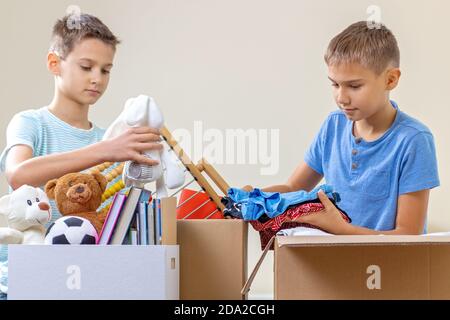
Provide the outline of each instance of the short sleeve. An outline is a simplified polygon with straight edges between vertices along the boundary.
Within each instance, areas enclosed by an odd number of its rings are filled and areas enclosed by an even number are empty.
[[[413,137],[406,150],[404,158],[402,162],[399,181],[399,194],[409,193],[436,187],[440,185],[439,179],[435,146],[432,134],[428,132],[421,132]]]
[[[12,119],[8,125],[6,135],[6,146],[0,156],[0,171],[3,172],[5,171],[6,159],[9,152],[11,148],[17,145],[26,145],[32,148],[34,154],[37,145],[39,134],[39,126],[37,120],[34,115],[30,114],[30,112],[25,111],[15,115]]]
[[[305,154],[304,159],[307,165],[317,172],[322,175],[324,174],[322,163],[323,163],[323,159],[324,145],[326,141],[328,124],[330,120],[330,116],[329,115],[322,125],[319,131],[314,138],[309,148]]]

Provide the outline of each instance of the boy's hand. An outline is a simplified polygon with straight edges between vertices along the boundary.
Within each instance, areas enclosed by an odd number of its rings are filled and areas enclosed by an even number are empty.
[[[245,185],[245,186],[241,188],[243,190],[249,192],[253,191],[254,188],[250,185]]]
[[[138,127],[134,128],[131,128],[122,134],[114,138],[106,140],[101,142],[101,151],[104,161],[114,162],[133,161],[144,164],[151,165],[156,165],[160,162],[145,157],[142,153],[146,151],[155,150],[162,150],[163,146],[160,142],[161,140],[159,130],[148,127]]]
[[[335,234],[345,234],[345,231],[348,226],[348,224],[343,218],[339,211],[330,200],[324,192],[321,189],[318,193],[318,197],[324,206],[324,210],[319,211],[313,214],[302,216],[292,220],[292,221],[311,224],[322,229],[327,232]]]

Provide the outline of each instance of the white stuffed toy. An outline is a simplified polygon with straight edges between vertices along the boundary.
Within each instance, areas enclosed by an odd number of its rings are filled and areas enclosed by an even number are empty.
[[[132,185],[143,188],[146,183],[156,181],[156,190],[158,198],[167,197],[167,188],[172,189],[180,187],[185,182],[185,174],[184,167],[178,165],[177,159],[169,149],[164,145],[163,151],[153,150],[143,153],[147,157],[159,161],[159,164],[154,166],[143,165],[132,161],[127,161],[124,166],[122,178],[126,186]],[[119,116],[108,128],[104,135],[103,140],[110,139],[116,137],[132,127],[146,126],[158,129],[162,129],[164,121],[162,113],[156,104],[153,98],[145,95],[140,95],[137,97],[128,99],[125,104],[124,109]]]
[[[43,190],[28,185],[24,185],[10,193],[0,198],[0,244],[43,244],[46,230],[44,225],[51,220],[51,209],[48,198]]]

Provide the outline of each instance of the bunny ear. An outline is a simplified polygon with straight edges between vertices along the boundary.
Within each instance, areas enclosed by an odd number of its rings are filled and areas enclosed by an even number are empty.
[[[0,215],[8,215],[9,213],[9,207],[10,199],[11,195],[9,194],[0,198]]]
[[[160,109],[153,98],[149,96],[148,111],[148,123],[150,127],[158,129],[162,128],[164,123],[164,118],[162,113]]]
[[[133,127],[138,126],[149,126],[148,120],[149,104],[150,101],[148,96],[143,95],[139,95],[139,96],[133,99],[131,105],[126,108],[125,119],[126,124]]]

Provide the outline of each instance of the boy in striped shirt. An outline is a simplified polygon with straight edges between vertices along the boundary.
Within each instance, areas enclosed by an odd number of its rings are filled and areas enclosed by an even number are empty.
[[[113,33],[96,17],[86,14],[81,14],[75,24],[72,16],[66,16],[56,22],[54,26],[50,49],[47,56],[47,66],[55,81],[54,99],[45,107],[23,111],[15,115],[10,122],[7,129],[7,144],[0,157],[0,170],[5,173],[10,189],[16,189],[25,184],[42,188],[48,180],[60,177],[67,173],[82,171],[107,161],[116,162],[131,160],[155,166],[155,161],[144,157],[141,152],[154,149],[160,149],[158,130],[146,127],[132,129],[114,139],[101,141],[105,130],[98,127],[88,119],[91,105],[95,104],[107,89],[116,48],[119,41]],[[6,246],[0,246],[0,283],[5,286]],[[53,213],[52,222],[57,219],[60,215],[53,201],[51,201]]]

